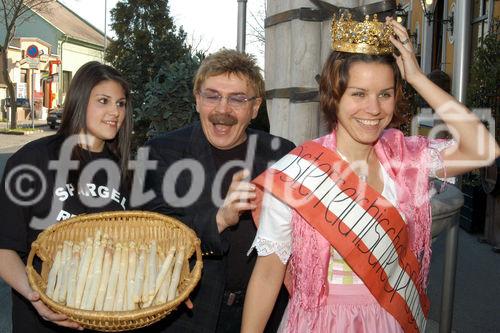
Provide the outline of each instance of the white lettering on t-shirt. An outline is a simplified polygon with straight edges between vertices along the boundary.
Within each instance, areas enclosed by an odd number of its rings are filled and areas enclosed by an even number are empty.
[[[58,215],[57,217],[57,221],[65,220],[73,216],[76,216],[64,210],[61,210]]]
[[[99,197],[104,198],[109,198],[109,191],[108,187],[104,186],[99,186],[97,190]]]
[[[115,189],[111,189],[105,185],[98,186],[92,183],[88,183],[77,191],[75,193],[75,187],[69,183],[62,187],[55,188],[54,194],[58,197],[59,200],[63,202],[76,195],[88,197],[108,199],[110,198],[121,206],[125,210],[127,201],[126,197],[122,196],[120,192]],[[69,213],[62,210],[58,216],[58,220],[63,219],[70,217]]]
[[[55,195],[59,198],[60,201],[65,201],[68,197],[69,195],[67,191],[62,187],[57,187],[55,191]]]
[[[116,202],[119,203],[120,203],[120,193],[114,189],[113,189],[111,193],[111,199]]]
[[[97,197],[97,195],[95,191],[96,187],[96,185],[94,184],[86,184],[88,189],[92,196],[93,197]]]
[[[70,183],[65,185],[70,196],[73,196],[74,194],[74,186]]]

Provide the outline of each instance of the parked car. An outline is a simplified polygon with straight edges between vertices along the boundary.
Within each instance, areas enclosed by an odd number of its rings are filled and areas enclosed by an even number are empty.
[[[57,127],[61,124],[63,109],[61,108],[57,108],[59,109],[53,109],[49,111],[47,118],[47,123],[51,129],[55,129]]]
[[[28,99],[24,98],[17,98],[16,101],[17,107],[30,108],[30,103]],[[10,98],[6,98],[5,101],[5,107],[9,108],[10,106]]]

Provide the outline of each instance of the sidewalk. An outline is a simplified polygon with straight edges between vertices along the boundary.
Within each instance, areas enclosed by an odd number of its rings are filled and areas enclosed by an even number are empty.
[[[21,128],[27,127],[31,128],[32,126],[32,121],[30,120],[25,120],[23,121],[18,121],[17,123],[17,127],[23,127]],[[34,121],[34,125],[36,129],[37,128],[43,127],[47,125],[47,121],[45,120],[41,120],[37,119]],[[1,122],[0,123],[0,130],[3,129],[7,129],[9,124],[8,122],[3,121]]]
[[[47,126],[43,126],[39,125],[41,126],[35,127],[42,132],[33,133],[33,134],[18,135],[4,134],[0,134],[0,150],[14,147],[18,147],[23,145],[36,139],[44,137],[50,135],[55,134],[56,130],[52,130]],[[1,126],[0,124],[0,129],[4,129]]]

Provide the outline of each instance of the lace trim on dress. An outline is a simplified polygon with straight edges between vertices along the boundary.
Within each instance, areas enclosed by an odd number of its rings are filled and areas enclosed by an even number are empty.
[[[263,238],[257,235],[256,237],[248,253],[248,254],[255,248],[259,256],[266,256],[275,253],[279,258],[282,263],[286,265],[291,254],[291,242],[283,242],[273,241]]]
[[[453,140],[430,140],[429,147],[430,160],[429,177],[437,178],[443,181],[447,181],[454,184],[454,177],[450,178],[441,178],[437,177],[436,172],[442,168],[443,168],[443,161],[441,157],[441,152],[445,149],[456,144],[456,141],[452,139]]]

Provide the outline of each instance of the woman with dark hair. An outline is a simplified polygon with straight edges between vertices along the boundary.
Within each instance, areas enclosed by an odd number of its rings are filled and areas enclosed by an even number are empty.
[[[259,221],[259,228],[253,244],[259,255],[247,290],[241,332],[262,332],[283,280],[292,294],[280,326],[279,332],[424,332],[430,302],[425,293],[430,260],[430,212],[429,177],[447,178],[489,164],[500,154],[500,148],[477,117],[427,78],[418,66],[406,29],[390,18],[384,24],[376,20],[360,22],[342,16],[332,23],[332,52],[323,68],[320,81],[320,104],[331,133],[296,148],[253,181],[259,191],[254,220]],[[399,130],[391,129],[404,107],[402,79],[407,81],[429,104],[448,126],[455,140],[442,140],[417,136],[405,137]]]
[[[96,62],[88,62],[79,69],[72,80],[65,100],[62,122],[57,134],[29,142],[8,159],[0,187],[0,200],[2,207],[0,214],[0,277],[12,287],[12,323],[14,332],[54,332],[65,331],[66,327],[79,329],[79,325],[68,320],[66,316],[54,313],[42,303],[37,293],[32,290],[28,282],[25,265],[32,243],[41,231],[52,224],[78,214],[127,209],[128,204],[129,180],[127,165],[129,159],[130,137],[132,130],[132,111],[129,87],[122,75],[112,67]],[[40,260],[34,262],[35,268],[40,269]]]

